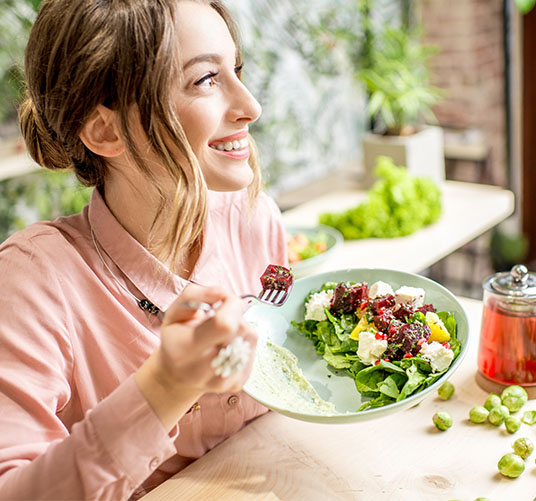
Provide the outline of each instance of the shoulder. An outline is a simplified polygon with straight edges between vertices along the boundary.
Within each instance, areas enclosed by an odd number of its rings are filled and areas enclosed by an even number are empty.
[[[69,276],[80,261],[82,249],[88,246],[87,238],[80,228],[80,215],[59,219],[53,222],[41,222],[33,224],[15,233],[0,245],[0,283],[6,288],[11,289],[17,287],[11,282],[26,283],[33,290],[50,291],[50,287],[57,286],[61,282],[69,283]]]
[[[51,222],[45,221],[32,224],[25,228],[16,232],[0,244],[0,263],[8,258],[15,258],[19,257],[23,259],[31,256],[34,260],[41,256],[48,256],[58,258],[63,257],[64,253],[70,249],[77,246],[82,241],[87,240],[84,217],[82,214],[72,216],[64,217]]]

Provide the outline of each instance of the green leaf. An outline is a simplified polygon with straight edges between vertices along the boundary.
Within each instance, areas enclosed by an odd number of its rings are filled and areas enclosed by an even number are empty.
[[[359,407],[358,411],[362,411],[371,408],[380,407],[394,402],[396,400],[382,393],[380,395],[364,403]]]
[[[408,378],[407,382],[403,387],[397,399],[398,401],[402,400],[416,391],[419,387],[425,380],[427,376],[425,374],[418,370],[417,366],[413,363],[406,371]]]
[[[391,158],[379,156],[376,161],[375,175],[379,178],[369,191],[365,201],[354,207],[338,213],[330,213],[322,214],[319,219],[320,223],[331,226],[339,230],[346,239],[377,238],[390,238],[410,234],[422,226],[435,222],[440,216],[442,211],[441,192],[438,186],[431,180],[427,178],[411,176],[404,167],[396,166]]]
[[[397,378],[393,375],[386,378],[382,383],[377,386],[380,392],[396,400],[400,393],[399,389],[397,385]]]
[[[329,346],[325,346],[325,351],[323,357],[326,362],[333,367],[337,369],[346,369],[352,367],[352,361],[348,360],[345,354],[334,354],[331,350]]]
[[[398,374],[405,375],[405,371],[392,363],[382,360],[376,365],[370,366],[362,370],[355,376],[354,380],[358,391],[370,394],[372,392],[380,392],[379,385],[384,382],[384,380],[392,374]]]

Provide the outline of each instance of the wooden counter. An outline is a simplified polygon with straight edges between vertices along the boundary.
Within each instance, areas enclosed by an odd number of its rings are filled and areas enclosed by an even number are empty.
[[[368,239],[345,242],[340,250],[321,266],[314,270],[314,273],[347,268],[378,267],[411,272],[420,272],[478,236],[484,233],[513,213],[514,209],[514,196],[512,192],[493,186],[451,181],[446,181],[443,185],[443,214],[439,221],[408,236],[390,239]],[[365,192],[353,189],[331,192],[282,213],[286,225],[313,226],[318,224],[319,213],[340,211],[356,205],[365,199]]]
[[[199,500],[288,500],[439,501],[458,500],[471,501],[480,496],[496,501],[532,501],[536,492],[536,477],[535,452],[527,459],[525,472],[518,479],[508,479],[498,473],[496,465],[503,454],[511,451],[511,444],[517,437],[528,436],[536,443],[536,427],[523,424],[518,432],[512,435],[489,424],[475,425],[468,421],[468,412],[472,406],[482,404],[488,394],[475,383],[476,362],[482,305],[479,301],[461,300],[469,318],[470,330],[470,347],[465,359],[450,380],[457,389],[451,400],[444,402],[432,393],[417,406],[377,420],[353,424],[333,425],[306,423],[271,412],[261,417],[144,497],[142,501]],[[439,410],[447,410],[453,416],[453,427],[441,433],[432,425],[432,415]],[[530,401],[522,410],[536,409],[536,401]]]

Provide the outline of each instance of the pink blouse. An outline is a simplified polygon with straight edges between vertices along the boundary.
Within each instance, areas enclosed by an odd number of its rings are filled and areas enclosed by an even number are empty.
[[[133,381],[132,374],[159,344],[160,320],[141,309],[104,266],[92,240],[91,229],[108,268],[137,296],[149,300],[164,311],[188,283],[170,272],[118,223],[96,189],[88,206],[78,215],[33,225],[9,238],[0,247],[0,281],[2,289],[0,332],[0,499],[81,499],[116,500],[140,497],[267,410],[242,392],[234,394],[206,394],[180,421],[174,432],[169,436]],[[229,287],[235,294],[259,292],[261,273],[269,263],[286,264],[285,235],[278,207],[263,193],[249,214],[246,190],[233,193],[209,192],[209,211],[203,249],[190,279],[196,283]]]

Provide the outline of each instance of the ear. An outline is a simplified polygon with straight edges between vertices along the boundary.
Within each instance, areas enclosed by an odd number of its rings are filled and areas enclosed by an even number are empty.
[[[94,153],[100,156],[109,158],[119,156],[124,152],[126,147],[124,139],[119,126],[119,118],[117,113],[102,105],[98,105],[83,127],[79,137],[85,146]]]

